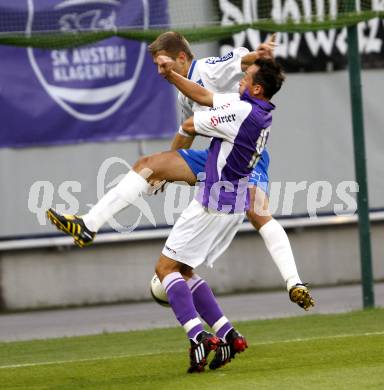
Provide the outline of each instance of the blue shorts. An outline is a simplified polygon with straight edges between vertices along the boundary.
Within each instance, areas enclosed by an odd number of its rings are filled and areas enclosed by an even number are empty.
[[[268,151],[265,148],[256,166],[252,172],[249,178],[249,183],[260,188],[268,195],[268,186],[269,182],[268,171],[270,160]],[[204,172],[204,170],[208,155],[208,150],[179,149],[178,151],[181,156],[186,162],[195,175],[197,177],[200,172]]]

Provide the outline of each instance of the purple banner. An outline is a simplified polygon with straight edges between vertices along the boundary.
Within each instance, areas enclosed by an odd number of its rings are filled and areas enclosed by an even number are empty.
[[[1,65],[0,80],[0,147],[14,147],[96,141],[154,138],[162,138],[175,134],[176,118],[173,89],[159,75],[145,44],[114,37],[95,44],[72,49],[52,50],[28,49],[0,46]],[[148,28],[152,25],[167,24],[167,0],[95,0],[91,2],[84,0],[28,0],[21,2],[0,1],[0,31],[15,30],[30,32],[35,31],[59,30],[69,32],[93,29],[115,29],[119,27],[132,26]]]

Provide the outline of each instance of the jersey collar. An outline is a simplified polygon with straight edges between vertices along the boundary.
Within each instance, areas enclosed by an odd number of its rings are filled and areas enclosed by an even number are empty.
[[[192,62],[188,71],[187,78],[190,80],[192,76],[197,60],[193,59],[195,60],[192,60]]]
[[[254,97],[249,94],[249,90],[247,89],[246,89],[240,98],[240,100],[247,101],[251,103],[259,105],[259,106],[268,111],[275,109],[275,105],[273,103],[260,99]]]

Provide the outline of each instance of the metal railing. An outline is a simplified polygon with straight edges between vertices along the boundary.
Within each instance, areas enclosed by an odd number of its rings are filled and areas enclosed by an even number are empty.
[[[0,251],[24,250],[33,249],[55,247],[64,247],[73,245],[73,238],[62,235],[59,233],[54,235],[26,236],[13,237],[0,239]],[[306,228],[326,226],[334,226],[341,225],[356,224],[358,220],[357,215],[336,215],[325,213],[315,218],[311,218],[307,216],[299,215],[288,217],[275,217],[285,229]],[[112,231],[103,231],[98,234],[95,240],[94,244],[122,243],[123,242],[147,240],[160,239],[165,239],[169,234],[171,230],[172,226],[161,226],[159,227],[150,229],[146,228],[137,229],[132,232],[123,233]],[[375,222],[384,221],[384,209],[370,210],[370,221]],[[250,222],[245,221],[239,231],[240,233],[253,231],[254,229]]]

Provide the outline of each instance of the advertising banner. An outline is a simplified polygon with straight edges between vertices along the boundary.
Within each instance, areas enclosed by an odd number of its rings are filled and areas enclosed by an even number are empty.
[[[277,40],[278,46],[275,51],[276,56],[287,72],[307,72],[345,69],[347,65],[347,28],[323,31],[300,33],[277,33]],[[320,0],[314,1],[286,0],[219,0],[221,25],[241,24],[263,19],[271,19],[278,23],[303,20],[309,21],[314,20],[323,20],[336,18],[343,5],[343,0]],[[384,68],[384,19],[376,18],[366,22],[362,22],[358,25],[359,41],[359,49],[362,56],[362,68]],[[221,56],[230,51],[235,47],[244,46],[253,51],[265,38],[267,34],[251,29],[233,35],[232,39],[221,41]],[[379,11],[384,11],[384,0],[356,0],[356,6],[362,9],[368,6],[370,10]]]
[[[14,147],[98,141],[157,138],[163,138],[174,134],[176,126],[176,115],[173,88],[157,74],[157,70],[148,52],[146,43],[126,40],[115,37],[91,45],[59,50],[48,50],[0,46],[0,116],[1,120],[0,147]],[[106,30],[129,26],[147,29],[151,26],[167,23],[168,15],[166,0],[149,1],[145,0],[60,0],[31,0],[10,2],[5,0],[0,0],[0,32],[24,31],[28,34],[39,31],[63,31],[75,34],[79,31]],[[152,3],[157,8],[155,13],[152,9]]]

